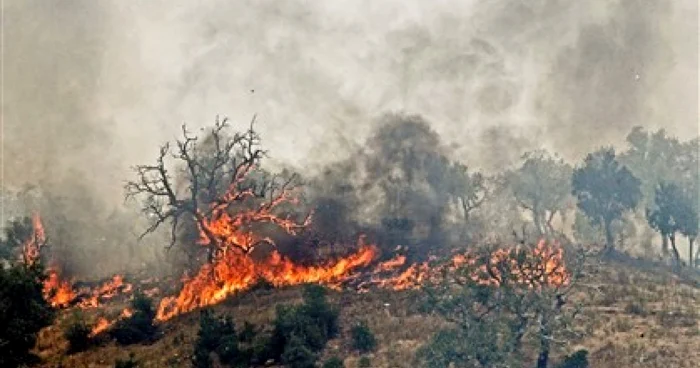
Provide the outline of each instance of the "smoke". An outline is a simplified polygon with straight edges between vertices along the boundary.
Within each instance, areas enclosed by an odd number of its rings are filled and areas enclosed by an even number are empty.
[[[564,0],[450,1],[364,1],[344,2],[306,1],[158,1],[141,2],[72,0],[49,4],[36,0],[7,0],[4,11],[4,125],[5,189],[31,183],[72,201],[71,211],[80,211],[87,196],[96,203],[94,221],[105,221],[111,209],[121,207],[123,181],[130,176],[129,166],[154,160],[159,145],[177,135],[183,121],[196,128],[212,123],[216,113],[230,116],[234,121],[244,125],[257,112],[259,128],[274,163],[307,171],[356,152],[389,110],[421,115],[451,150],[451,156],[474,167],[493,172],[511,164],[525,150],[544,147],[559,152],[568,160],[579,160],[583,154],[601,145],[619,144],[632,126],[662,127],[677,136],[697,136],[697,5],[695,1],[618,0],[602,2],[577,2]]]

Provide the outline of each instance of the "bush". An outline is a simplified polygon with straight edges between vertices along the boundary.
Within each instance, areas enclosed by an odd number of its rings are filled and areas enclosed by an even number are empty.
[[[117,359],[115,362],[115,368],[137,368],[139,363],[134,358],[134,354],[130,353],[129,358],[130,359],[126,360]]]
[[[26,267],[22,265],[16,265],[8,268],[0,267],[0,319],[0,367],[15,367],[31,362],[36,359],[29,351],[34,347],[38,332],[44,327],[48,326],[52,323],[55,313],[43,297],[42,290],[43,270],[40,266]]]
[[[331,357],[323,364],[323,368],[344,368],[345,366],[343,360],[337,357]]]
[[[79,319],[70,324],[64,332],[64,336],[69,343],[68,353],[72,353],[79,352],[86,350],[90,347],[91,341],[90,334],[92,329],[85,322],[81,317]]]
[[[212,314],[211,310],[206,309],[201,312],[200,319],[200,327],[193,357],[193,366],[200,368],[211,367],[211,362],[210,353],[215,352],[221,363],[235,366],[240,365],[244,365],[250,360],[251,350],[243,351],[240,349],[238,336],[235,329],[235,325],[230,316],[217,317]]]
[[[292,336],[287,344],[281,357],[284,364],[291,368],[315,368],[316,356],[307,346],[303,339],[296,336]]]
[[[255,325],[252,324],[246,321],[245,321],[242,329],[240,333],[239,334],[239,341],[247,343],[252,343],[254,340],[256,336],[256,332]]]
[[[498,344],[498,329],[487,323],[474,325],[470,330],[454,329],[443,330],[437,333],[428,344],[418,350],[417,357],[423,367],[432,368],[438,368],[447,367],[451,365],[470,367],[487,367],[498,366],[504,362],[507,358],[502,349]]]
[[[326,299],[326,291],[323,287],[316,285],[309,285],[304,290],[304,304],[296,306],[279,306],[274,324],[274,328],[269,347],[270,358],[277,359],[285,352],[285,348],[293,335],[303,342],[304,346],[313,352],[317,352],[323,349],[327,341],[338,334],[338,310],[329,305]]]
[[[358,367],[363,368],[370,368],[371,366],[371,362],[369,358],[370,357],[364,356],[360,358],[358,362]]]
[[[589,368],[588,355],[588,350],[582,349],[577,351],[573,354],[565,358],[556,368]]]
[[[642,316],[646,315],[646,309],[643,303],[640,302],[636,302],[632,301],[627,304],[624,309],[626,313],[635,315]]]
[[[361,322],[352,328],[351,332],[352,342],[352,347],[353,349],[362,353],[366,353],[375,350],[377,344],[376,339],[374,335],[369,328],[365,322]]]
[[[155,312],[151,299],[141,294],[137,294],[132,301],[131,306],[133,313],[131,317],[117,321],[109,333],[120,345],[127,345],[149,341],[153,340],[157,332],[157,328],[154,324]]]

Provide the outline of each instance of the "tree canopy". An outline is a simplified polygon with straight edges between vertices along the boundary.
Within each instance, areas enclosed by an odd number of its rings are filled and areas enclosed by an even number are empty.
[[[612,227],[613,221],[619,220],[624,212],[635,209],[641,199],[640,182],[627,168],[619,163],[612,148],[605,148],[587,155],[582,166],[574,170],[572,178],[572,193],[577,197],[577,205],[593,224],[604,226],[606,238],[606,248],[610,250],[614,248]]]

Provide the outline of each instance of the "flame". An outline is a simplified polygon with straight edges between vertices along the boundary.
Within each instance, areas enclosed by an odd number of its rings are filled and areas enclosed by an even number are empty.
[[[541,239],[529,255],[532,261],[518,262],[516,253],[523,250],[519,248],[500,249],[491,253],[487,264],[481,264],[478,269],[471,277],[473,281],[485,285],[499,286],[507,282],[523,285],[531,288],[550,287],[561,287],[569,284],[571,276],[565,266],[563,255],[563,249],[557,244],[550,245]],[[467,261],[473,264],[473,260]]]
[[[571,276],[564,263],[563,250],[558,244],[549,245],[542,239],[533,249],[519,247],[503,248],[492,251],[487,259],[481,258],[474,254],[467,253],[454,255],[449,262],[432,267],[426,262],[410,265],[398,274],[393,272],[405,266],[405,257],[398,256],[390,260],[379,264],[375,267],[371,280],[359,286],[361,290],[373,285],[382,288],[387,288],[399,291],[419,288],[429,281],[438,281],[445,271],[454,273],[464,267],[470,267],[469,279],[478,284],[498,287],[506,282],[523,285],[531,288],[548,287],[561,287],[569,284]],[[519,251],[528,257],[528,262],[518,262]]]
[[[104,317],[99,317],[96,323],[91,330],[90,336],[93,337],[107,330],[113,326],[117,321],[131,317],[134,311],[129,308],[124,308],[119,316],[115,319],[111,321]]]
[[[91,331],[90,336],[95,336],[108,329],[114,324],[114,321],[111,322],[105,318],[104,317],[100,317],[97,321],[97,323],[93,327]]]
[[[45,231],[38,212],[32,215],[32,236],[24,242],[22,251],[25,264],[29,265],[33,265],[40,259],[41,249],[46,243]]]
[[[53,308],[61,308],[66,307],[77,297],[70,282],[65,280],[61,280],[59,271],[55,268],[50,268],[47,272],[47,277],[43,285],[43,291],[44,297],[50,304]]]
[[[377,248],[370,245],[362,245],[357,252],[333,262],[318,266],[306,266],[297,264],[275,252],[263,262],[257,262],[247,255],[240,253],[228,253],[226,257],[213,264],[207,264],[192,279],[187,279],[181,292],[175,297],[167,297],[162,300],[159,306],[156,319],[163,321],[196,308],[218,303],[233,293],[251,288],[262,279],[277,287],[307,283],[321,283],[333,285],[349,275],[355,269],[369,265],[374,261],[378,254]]]
[[[83,298],[78,305],[79,307],[84,309],[97,307],[100,305],[100,301],[104,299],[110,299],[121,293],[129,293],[134,289],[131,283],[125,283],[122,275],[117,274],[113,276],[111,280],[106,282],[98,288],[92,290],[88,289],[86,293],[90,295]]]

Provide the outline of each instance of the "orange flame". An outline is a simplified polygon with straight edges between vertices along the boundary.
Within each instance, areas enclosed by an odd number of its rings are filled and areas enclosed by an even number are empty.
[[[92,329],[90,335],[91,337],[99,334],[104,331],[108,329],[113,325],[114,321],[110,322],[110,321],[103,317],[100,317],[95,325]]]
[[[305,283],[319,283],[332,284],[340,281],[354,270],[368,265],[376,258],[378,251],[376,247],[363,245],[357,252],[349,256],[321,266],[305,266],[297,264],[275,252],[265,261],[257,262],[248,256],[240,253],[228,253],[226,257],[213,264],[206,264],[194,278],[186,280],[183,289],[177,297],[167,297],[162,300],[159,306],[156,319],[163,321],[196,308],[218,303],[233,293],[251,288],[260,280],[265,280],[275,286],[295,285]]]
[[[563,250],[558,244],[549,245],[542,239],[532,251],[517,247],[498,249],[490,253],[487,260],[481,259],[473,254],[455,254],[449,263],[431,267],[426,262],[418,264],[412,264],[397,275],[388,273],[405,265],[405,257],[398,256],[390,260],[379,264],[375,269],[371,280],[359,287],[365,288],[371,285],[396,290],[418,289],[426,282],[438,280],[441,273],[447,270],[453,272],[465,266],[475,267],[468,276],[472,281],[482,285],[499,286],[505,282],[509,282],[535,288],[544,286],[549,287],[559,287],[567,285],[572,277],[564,265]],[[529,258],[528,262],[523,263],[518,261],[518,253],[523,251]]]
[[[133,311],[129,308],[124,308],[119,316],[115,319],[111,321],[104,317],[100,317],[95,324],[91,330],[90,336],[93,337],[107,330],[113,326],[117,321],[131,317],[133,315]]]
[[[100,301],[104,299],[110,299],[121,293],[130,293],[134,287],[129,283],[125,283],[122,275],[114,275],[111,280],[106,282],[101,286],[92,290],[88,290],[89,296],[85,297],[78,305],[79,307],[84,309],[97,307],[100,305]]]
[[[44,297],[50,304],[53,308],[60,308],[67,307],[76,297],[75,293],[70,282],[61,279],[59,271],[54,268],[52,268],[47,271],[48,275],[43,285],[43,291]]]
[[[45,245],[46,241],[45,231],[40,217],[38,213],[35,213],[32,217],[32,222],[33,232],[31,237],[24,242],[22,251],[25,264],[32,265],[38,261],[40,257],[41,248]]]

